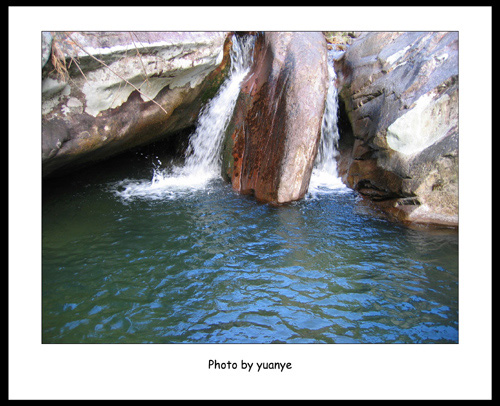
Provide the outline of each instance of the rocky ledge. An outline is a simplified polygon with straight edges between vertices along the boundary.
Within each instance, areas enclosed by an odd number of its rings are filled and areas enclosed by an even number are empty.
[[[358,35],[336,65],[340,98],[348,118],[340,138],[340,152],[339,173],[347,185],[399,220],[414,224],[429,224],[457,227],[458,221],[458,32],[365,32]]]
[[[224,78],[224,70],[228,60],[230,43],[227,32],[56,32],[42,34],[42,176],[53,175],[105,159],[134,147],[147,144],[194,125],[203,104],[214,95]]]

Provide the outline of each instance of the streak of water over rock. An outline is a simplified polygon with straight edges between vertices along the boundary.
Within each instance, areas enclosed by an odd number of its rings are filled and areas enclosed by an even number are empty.
[[[205,105],[199,117],[196,129],[190,137],[185,162],[180,165],[166,168],[159,165],[155,170],[151,181],[143,181],[127,182],[119,193],[124,198],[142,197],[152,199],[170,198],[191,189],[204,188],[211,179],[220,177],[220,152],[225,129],[226,129],[238,97],[241,82],[247,74],[252,62],[254,39],[251,35],[240,39],[234,35],[230,54],[231,62],[231,68],[228,76],[216,95]]]

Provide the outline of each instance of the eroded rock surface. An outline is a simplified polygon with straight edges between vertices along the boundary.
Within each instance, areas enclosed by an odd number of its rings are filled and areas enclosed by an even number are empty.
[[[221,83],[230,45],[226,32],[87,32],[43,34],[42,67],[42,167],[44,176],[65,171],[92,162],[102,160],[131,148],[146,144],[189,127],[195,123],[203,103],[213,96]]]
[[[341,97],[348,115],[353,138],[341,140],[341,155],[339,171],[346,183],[399,219],[407,222],[453,226],[458,226],[458,32],[371,32],[361,34],[348,49],[343,57],[336,65]]]
[[[307,191],[312,169],[318,146],[328,84],[327,55],[325,36],[318,32],[267,32],[258,36],[255,47],[254,64],[248,77],[244,80],[233,118],[228,127],[223,160],[223,176],[231,182],[234,189],[244,194],[252,194],[260,201],[277,204],[293,201],[302,198]]]

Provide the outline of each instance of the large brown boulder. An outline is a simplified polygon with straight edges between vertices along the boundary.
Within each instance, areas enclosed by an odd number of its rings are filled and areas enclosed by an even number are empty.
[[[226,32],[59,32],[42,35],[42,171],[44,176],[62,173],[89,163],[105,159],[131,148],[149,143],[194,125],[204,102],[214,95],[223,78],[230,45]]]
[[[274,204],[279,204],[301,199],[307,191],[312,169],[318,146],[328,84],[327,53],[325,37],[319,32],[267,32],[258,36],[256,40],[253,66],[250,73],[244,81],[232,120],[229,124],[223,154],[222,175],[231,182],[234,189],[245,194],[253,194],[257,200]]]
[[[351,137],[341,136],[339,171],[345,183],[400,220],[407,222],[451,226],[458,226],[458,32],[370,32],[359,35],[336,65],[341,99],[345,105],[351,128]]]

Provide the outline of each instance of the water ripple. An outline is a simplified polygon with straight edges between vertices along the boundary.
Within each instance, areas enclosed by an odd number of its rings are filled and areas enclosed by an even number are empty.
[[[249,198],[237,196],[223,183],[214,183],[210,193],[170,200],[112,204],[104,199],[103,215],[94,207],[92,221],[82,217],[69,235],[64,222],[52,222],[49,207],[45,207],[43,249],[43,341],[49,343],[140,343],[144,342],[165,343],[187,342],[206,343],[397,343],[458,342],[458,283],[456,238],[406,230],[377,218],[359,214],[353,209],[354,196],[348,193],[326,194],[278,208],[257,204]],[[62,211],[54,202],[53,215],[57,219]]]

